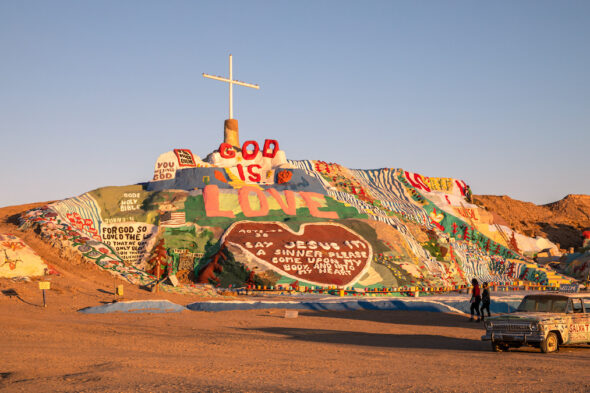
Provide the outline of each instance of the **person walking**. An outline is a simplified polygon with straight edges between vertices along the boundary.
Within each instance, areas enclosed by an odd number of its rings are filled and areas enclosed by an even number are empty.
[[[471,305],[470,309],[471,315],[469,322],[474,321],[474,311],[477,315],[477,321],[480,321],[480,308],[481,296],[479,284],[477,279],[473,277],[472,282],[472,297],[470,300]]]
[[[492,316],[491,315],[490,310],[490,304],[491,302],[489,290],[487,281],[482,284],[483,289],[482,292],[482,298],[481,303],[482,301],[481,310],[481,320],[483,321],[485,317],[484,310],[487,310],[488,317]]]

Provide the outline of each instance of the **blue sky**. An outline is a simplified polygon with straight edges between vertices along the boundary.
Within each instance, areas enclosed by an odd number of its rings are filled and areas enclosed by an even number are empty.
[[[150,179],[158,155],[174,148],[188,148],[202,157],[217,148],[223,137],[223,121],[228,117],[226,84],[202,78],[202,72],[227,76],[228,53],[234,54],[234,78],[262,86],[260,90],[238,87],[234,88],[234,117],[239,120],[241,140],[275,138],[290,159],[320,159],[353,168],[399,167],[425,175],[465,179],[475,194],[496,194],[544,204],[573,193],[590,194],[589,154],[590,148],[590,1],[365,1],[9,1],[0,2],[0,181],[0,206],[67,198],[103,186],[132,184]]]

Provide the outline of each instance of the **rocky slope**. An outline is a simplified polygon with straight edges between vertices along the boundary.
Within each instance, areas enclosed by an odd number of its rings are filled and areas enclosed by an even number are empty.
[[[583,239],[582,232],[590,227],[590,195],[568,195],[562,200],[544,205],[537,205],[530,202],[518,201],[507,196],[477,195],[473,197],[475,203],[497,214],[507,221],[510,227],[527,236],[543,236],[555,243],[559,243],[563,249],[576,248],[581,247]]]

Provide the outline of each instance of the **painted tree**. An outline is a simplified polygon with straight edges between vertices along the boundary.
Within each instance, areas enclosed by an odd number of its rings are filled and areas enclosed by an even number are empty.
[[[517,253],[520,253],[520,250],[519,250],[517,241],[515,237],[515,233],[513,230],[511,238],[509,242],[510,248]]]
[[[169,267],[168,254],[166,249],[164,245],[164,239],[160,239],[152,252],[152,256],[149,261],[149,262],[152,267],[148,272],[153,275],[160,279],[166,272]]]

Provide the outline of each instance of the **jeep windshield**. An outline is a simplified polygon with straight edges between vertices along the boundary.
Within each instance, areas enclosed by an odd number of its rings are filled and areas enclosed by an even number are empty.
[[[522,301],[518,308],[517,307],[517,312],[537,312],[560,313],[565,313],[567,309],[568,301],[568,297],[549,296],[535,295],[533,296],[526,296]]]

